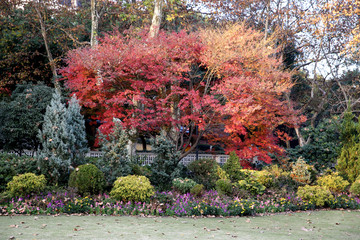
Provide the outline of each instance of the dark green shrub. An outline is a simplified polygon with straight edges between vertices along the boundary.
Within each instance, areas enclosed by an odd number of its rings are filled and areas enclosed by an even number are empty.
[[[235,152],[231,152],[229,158],[224,165],[223,168],[227,174],[228,174],[231,181],[233,182],[237,182],[243,178],[243,177],[240,170],[242,169],[239,158],[236,154]]]
[[[334,201],[334,197],[329,190],[323,187],[316,185],[314,186],[306,185],[302,187],[299,187],[297,192],[297,196],[301,198],[302,200],[311,202],[317,206],[322,207],[329,204],[333,199]]]
[[[18,84],[12,94],[9,102],[0,101],[0,149],[9,150],[14,150],[22,156],[24,149],[35,150],[39,147],[39,141],[37,137],[38,132],[42,125],[46,108],[50,101],[54,89],[41,84],[37,85],[29,84]]]
[[[196,185],[197,185],[197,183],[191,179],[185,178],[186,179],[180,178],[176,178],[172,181],[172,185],[175,190],[180,192],[181,193],[186,194],[184,193],[189,193],[192,188]]]
[[[204,185],[200,184],[198,184],[194,186],[190,191],[190,193],[194,196],[198,197],[202,196],[202,195],[204,192]]]
[[[360,177],[358,177],[352,184],[350,188],[350,192],[353,194],[358,195],[360,195]]]
[[[203,186],[207,189],[213,189],[215,186],[216,182],[218,179],[218,177],[216,173],[217,167],[218,165],[215,160],[211,159],[200,159],[195,161],[194,161],[189,164],[188,169],[192,172],[194,180],[199,183],[205,185]]]
[[[143,202],[149,200],[150,197],[154,195],[154,188],[147,177],[143,176],[130,175],[125,177],[120,177],[115,181],[114,186],[110,193],[110,196],[115,199],[125,202],[129,201],[134,202]]]
[[[21,156],[21,157],[14,154],[0,153],[0,192],[5,191],[6,189],[7,183],[11,181],[13,177],[20,174],[29,173],[39,174],[40,173],[37,167],[37,161],[35,158],[27,156]]]
[[[326,169],[330,168],[333,169],[335,165],[341,149],[341,144],[339,138],[340,133],[338,124],[336,119],[324,119],[315,127],[309,126],[302,128],[301,132],[305,140],[311,138],[311,142],[302,147],[298,146],[294,148],[287,149],[287,155],[293,163],[300,157],[303,158],[305,162],[315,167],[316,171],[322,172]]]
[[[100,193],[103,189],[105,183],[104,176],[104,175],[95,165],[91,164],[87,164],[85,165],[81,165],[74,170],[71,174],[69,180],[69,186],[72,187],[76,188],[79,194],[83,196],[86,195],[92,194],[96,194]]]
[[[13,197],[24,196],[34,193],[38,193],[42,192],[45,188],[46,184],[46,180],[44,175],[42,175],[38,176],[32,173],[26,173],[16,176],[14,176],[12,181],[10,181],[7,185],[7,187],[10,193]]]
[[[231,181],[228,179],[220,179],[216,181],[216,190],[220,193],[226,195],[231,195],[233,191],[233,187]]]

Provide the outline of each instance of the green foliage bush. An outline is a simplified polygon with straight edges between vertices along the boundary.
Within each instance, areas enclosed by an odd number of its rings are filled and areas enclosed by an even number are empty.
[[[38,168],[37,167],[37,161],[35,158],[28,156],[18,156],[14,154],[0,153],[0,192],[5,191],[6,189],[7,183],[11,181],[13,177],[20,174],[29,173],[39,174],[40,172]]]
[[[115,180],[119,177],[123,176],[127,176],[131,171],[130,162],[130,157],[128,156],[127,145],[129,141],[129,137],[128,133],[124,130],[119,122],[115,121],[113,130],[109,135],[105,135],[100,132],[99,137],[100,141],[101,149],[104,153],[103,157],[98,159],[97,163],[95,164],[104,174],[106,182],[107,187],[112,186]]]
[[[231,195],[232,195],[233,190],[233,186],[230,180],[228,179],[220,179],[216,181],[216,189],[219,193],[230,196]]]
[[[179,164],[180,160],[180,152],[176,151],[176,146],[169,140],[166,137],[162,132],[161,135],[156,137],[156,139],[152,139],[151,143],[152,149],[156,156],[153,161],[151,165],[151,170],[152,172],[150,178],[151,183],[159,190],[167,190],[171,188],[172,184],[172,180],[178,177],[180,177],[182,169],[182,165]]]
[[[287,149],[287,155],[293,163],[300,157],[303,158],[305,162],[315,167],[316,171],[322,172],[326,169],[330,168],[334,168],[337,159],[340,153],[341,145],[339,138],[340,133],[338,125],[336,119],[325,119],[320,121],[316,127],[308,126],[302,129],[301,133],[305,139],[311,139],[310,143],[305,145],[302,147],[298,146],[294,148]]]
[[[329,204],[333,199],[334,201],[334,197],[329,190],[323,187],[316,185],[314,186],[306,185],[298,188],[297,195],[299,197],[304,201],[308,201],[315,204],[317,206],[322,207]]]
[[[203,185],[207,189],[213,189],[215,186],[217,179],[218,181],[217,171],[217,167],[218,165],[214,159],[201,159],[194,161],[189,164],[188,168],[192,173],[195,181]]]
[[[105,184],[104,174],[94,165],[92,164],[87,164],[85,165],[81,165],[76,168],[71,174],[69,180],[69,186],[72,187],[76,188],[79,194],[83,196],[86,195],[93,194],[97,194],[101,192],[102,191]]]
[[[316,171],[312,166],[308,164],[300,157],[292,167],[292,170],[290,174],[291,178],[295,181],[300,184],[309,184],[313,182],[316,178]]]
[[[147,201],[150,197],[154,195],[154,188],[147,177],[143,176],[130,175],[125,177],[120,177],[115,181],[114,186],[110,193],[110,196],[115,199],[125,202],[129,201],[134,202],[142,202]]]
[[[349,184],[349,182],[345,180],[340,176],[338,172],[333,172],[331,173],[326,175],[318,178],[317,182],[319,186],[320,186],[324,187],[328,189],[332,192],[337,193],[343,192]]]
[[[237,182],[243,178],[243,177],[240,170],[242,169],[239,158],[236,154],[235,152],[231,152],[229,158],[224,165],[223,168],[227,174],[228,174],[231,181],[233,182]]]
[[[189,193],[192,188],[196,185],[197,185],[197,183],[191,179],[187,178],[183,179],[184,178],[176,178],[172,181],[172,185],[174,189],[184,194],[187,193]]]
[[[273,178],[273,182],[271,183],[269,187],[273,188],[275,190],[287,191],[288,192],[296,191],[297,188],[299,184],[291,178],[290,173],[290,172],[284,170],[277,165],[272,165],[265,168],[265,170],[269,172]]]
[[[351,193],[356,195],[360,195],[360,175],[352,184],[350,188],[350,191]]]
[[[203,194],[204,190],[204,185],[200,184],[198,184],[194,186],[190,191],[190,193],[194,196],[199,197]]]
[[[12,180],[7,184],[7,187],[10,193],[13,197],[24,196],[34,193],[39,193],[45,189],[46,185],[46,180],[44,175],[42,175],[38,176],[32,173],[26,173],[16,176],[14,176]]]

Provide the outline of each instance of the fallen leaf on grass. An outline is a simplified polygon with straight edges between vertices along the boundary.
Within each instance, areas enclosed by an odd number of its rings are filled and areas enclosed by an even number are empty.
[[[336,225],[340,225],[340,223],[335,223]]]
[[[308,232],[308,231],[312,231],[312,229],[307,229],[304,227],[302,227],[301,230]]]

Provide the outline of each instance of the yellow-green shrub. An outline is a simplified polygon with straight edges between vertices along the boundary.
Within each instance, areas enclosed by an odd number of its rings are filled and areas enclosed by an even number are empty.
[[[69,186],[71,187],[75,187],[81,196],[82,195],[93,194],[97,194],[101,192],[102,191],[105,184],[105,180],[104,175],[95,165],[91,164],[87,164],[85,165],[81,165],[74,170],[71,174],[69,180]]]
[[[352,184],[350,188],[350,192],[356,195],[360,195],[360,175]]]
[[[334,199],[334,197],[329,190],[323,187],[316,185],[315,186],[305,185],[306,186],[299,187],[297,192],[297,196],[301,198],[301,199],[305,201],[309,201],[320,207],[324,206]]]
[[[253,174],[254,177],[258,182],[266,187],[270,187],[272,185],[274,178],[272,174],[268,171],[266,170],[263,170],[259,171],[255,171]]]
[[[318,185],[322,186],[328,189],[332,192],[339,193],[344,191],[345,189],[349,184],[349,182],[345,180],[340,176],[338,172],[333,172],[333,173],[320,177],[317,181]]]
[[[154,193],[154,188],[151,184],[148,178],[144,176],[130,175],[125,177],[120,177],[114,182],[114,186],[110,193],[110,195],[112,198],[126,202],[128,201],[137,202],[143,202],[148,200]]]
[[[7,185],[7,187],[11,195],[15,197],[16,196],[24,196],[33,193],[39,193],[45,189],[46,184],[46,180],[44,175],[42,175],[38,176],[32,173],[27,173],[16,176],[14,176],[12,180]]]
[[[219,180],[220,179],[229,179],[229,175],[227,174],[225,170],[223,170],[218,164],[216,167],[216,174]]]

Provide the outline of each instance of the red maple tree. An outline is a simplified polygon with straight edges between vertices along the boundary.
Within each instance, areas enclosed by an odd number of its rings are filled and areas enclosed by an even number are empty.
[[[298,120],[296,114],[282,98],[283,94],[288,91],[292,85],[290,78],[291,74],[281,69],[281,61],[275,57],[277,52],[270,39],[265,41],[262,34],[247,28],[243,25],[234,25],[222,30],[206,30],[195,33],[168,33],[162,32],[155,38],[149,37],[145,31],[111,34],[102,39],[99,45],[94,48],[82,48],[69,52],[67,60],[68,66],[62,70],[68,87],[75,93],[84,106],[96,110],[96,116],[105,122],[102,127],[102,132],[111,130],[113,118],[121,119],[123,126],[128,129],[135,129],[137,134],[158,134],[161,130],[167,133],[168,139],[174,142],[183,157],[194,149],[201,137],[210,134],[217,140],[220,136],[228,151],[235,150],[241,158],[250,159],[256,156],[262,161],[271,162],[267,152],[281,152],[281,148],[276,144],[275,129],[282,124],[295,124]],[[219,127],[224,130],[221,134],[212,135]]]

